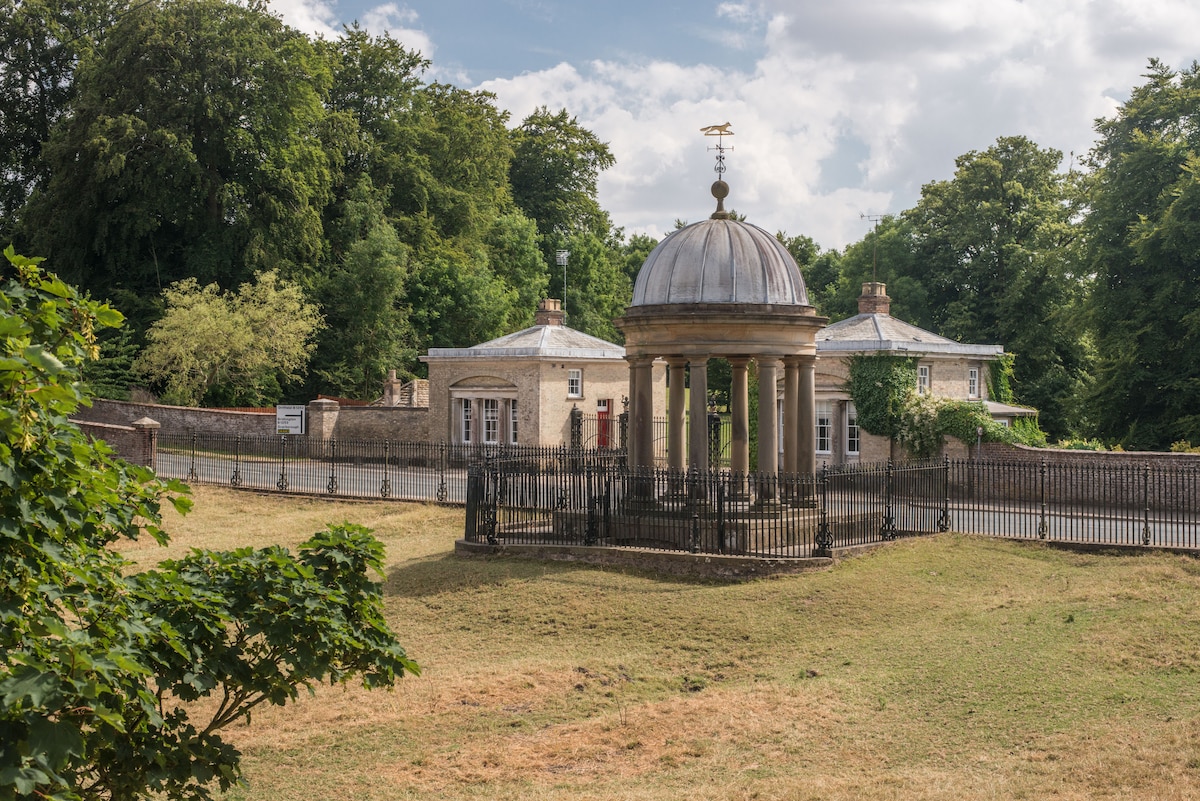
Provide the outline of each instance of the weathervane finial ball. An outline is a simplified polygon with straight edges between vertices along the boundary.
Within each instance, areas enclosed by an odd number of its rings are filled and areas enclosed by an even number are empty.
[[[717,180],[712,184],[711,191],[714,198],[721,200],[728,197],[730,189],[728,184],[722,180]]]

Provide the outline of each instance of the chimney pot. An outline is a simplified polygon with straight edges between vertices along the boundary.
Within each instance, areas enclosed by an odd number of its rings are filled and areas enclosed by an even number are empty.
[[[561,308],[561,299],[546,298],[539,302],[537,311],[535,315],[535,325],[546,326],[559,326],[563,325],[565,315]]]
[[[890,314],[890,299],[886,293],[886,284],[879,282],[864,282],[862,286],[862,293],[858,299],[859,314]]]

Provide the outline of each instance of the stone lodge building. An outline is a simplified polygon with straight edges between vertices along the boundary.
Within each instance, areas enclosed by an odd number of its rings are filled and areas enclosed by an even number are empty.
[[[629,392],[629,370],[623,347],[564,326],[564,316],[559,299],[541,300],[533,326],[468,348],[432,348],[420,359],[429,365],[429,436],[458,444],[508,444],[555,447],[570,442],[570,415],[573,409],[612,423],[599,428],[616,438],[617,422]],[[664,416],[665,368],[659,364],[653,372],[655,414]],[[620,442],[595,444],[617,446]]]
[[[994,419],[1008,426],[1017,417],[1036,415],[1036,410],[998,403],[988,399],[988,377],[991,366],[1005,353],[1001,345],[959,343],[892,317],[885,283],[866,282],[858,301],[860,314],[826,326],[817,336],[815,448],[817,462],[836,464],[855,461],[876,462],[895,456],[891,440],[861,431],[857,426],[854,405],[845,389],[851,356],[879,353],[918,358],[918,392],[947,398],[983,402]]]

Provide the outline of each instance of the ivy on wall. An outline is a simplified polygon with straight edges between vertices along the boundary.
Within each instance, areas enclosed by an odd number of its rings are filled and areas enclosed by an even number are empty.
[[[1017,443],[1042,447],[1047,442],[1035,419],[1018,419],[1010,429],[993,420],[983,402],[949,399],[917,394],[917,359],[886,354],[853,356],[849,365],[849,378],[846,387],[856,407],[859,426],[869,433],[894,439],[901,443],[913,458],[929,458],[940,452],[947,434],[970,444],[975,441]],[[1007,353],[989,372],[989,387],[993,398],[1004,397],[1011,401],[1012,358]]]
[[[990,364],[988,371],[988,397],[996,402],[1009,404],[1013,402],[1013,395],[1012,382],[1014,373],[1015,355],[1008,353],[1002,353],[998,359]]]
[[[887,354],[854,355],[849,362],[849,379],[846,387],[855,404],[859,427],[871,434],[895,439],[899,438],[904,426],[905,410],[917,395],[917,359]]]

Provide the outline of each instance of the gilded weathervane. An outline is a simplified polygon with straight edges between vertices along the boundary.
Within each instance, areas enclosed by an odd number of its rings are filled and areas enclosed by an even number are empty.
[[[716,151],[716,163],[714,170],[718,175],[718,180],[712,185],[712,193],[718,202],[717,210],[711,217],[719,219],[727,219],[729,215],[724,208],[724,199],[728,196],[729,187],[723,180],[723,175],[726,171],[725,158],[726,149],[732,152],[733,148],[724,146],[723,137],[735,135],[730,129],[731,123],[727,122],[723,124],[710,125],[700,129],[705,135],[718,137],[718,142],[716,146],[708,149]]]

